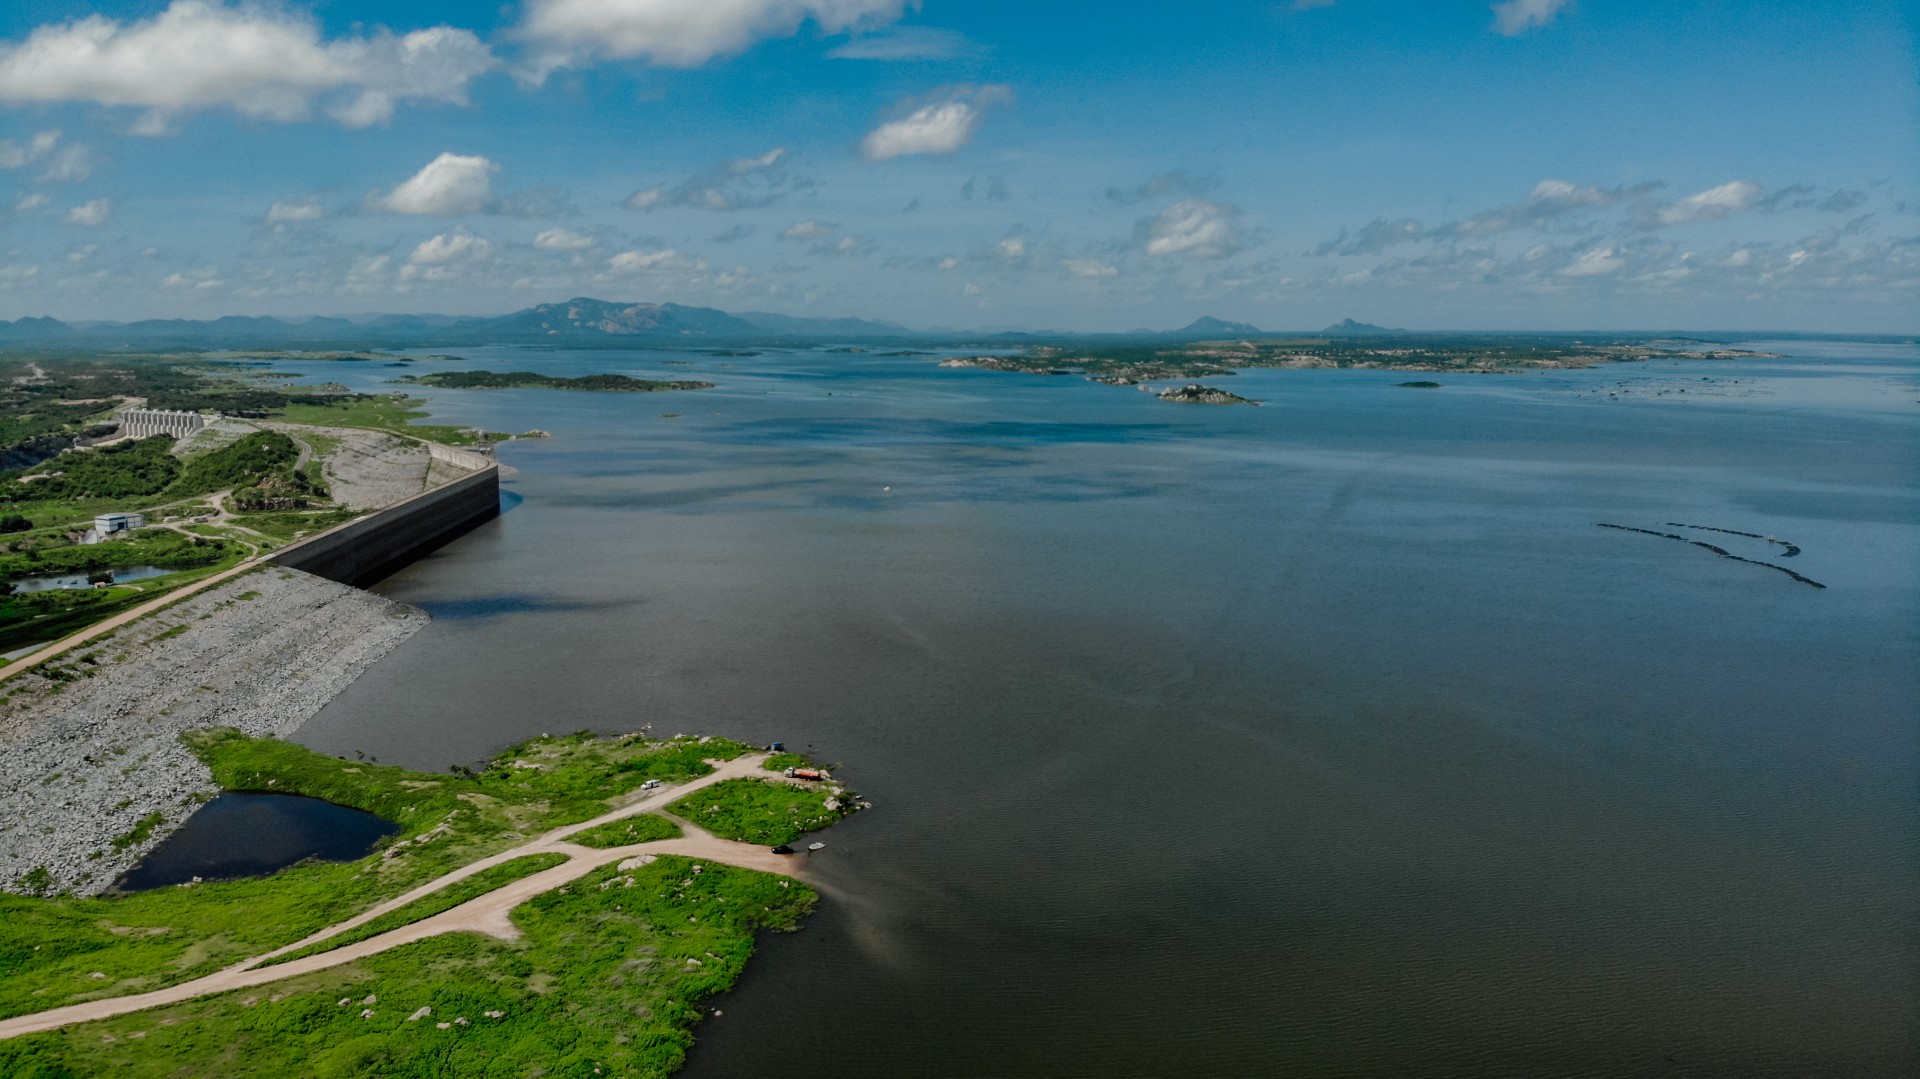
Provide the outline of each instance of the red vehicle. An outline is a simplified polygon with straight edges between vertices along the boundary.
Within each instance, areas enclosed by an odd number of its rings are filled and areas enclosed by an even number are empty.
[[[813,781],[818,781],[824,779],[826,774],[817,769],[801,768],[789,768],[784,772],[789,777]]]

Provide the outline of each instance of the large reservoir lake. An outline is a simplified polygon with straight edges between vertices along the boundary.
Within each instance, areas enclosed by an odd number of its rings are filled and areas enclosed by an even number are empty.
[[[510,511],[375,587],[436,617],[298,732],[315,749],[425,769],[472,763],[528,736],[577,730],[712,733],[809,749],[877,805],[830,831],[807,868],[826,898],[801,933],[771,937],[698,1036],[685,1076],[1550,1075],[1905,1076],[1920,1065],[1920,352],[1911,346],[1798,340],[1742,343],[1788,359],[1674,361],[1479,377],[1372,371],[1250,371],[1218,382],[1262,407],[1180,405],[1078,379],[938,368],[931,357],[769,350],[756,355],[481,348],[408,367],[707,379],[716,390],[657,394],[426,390],[435,421],[555,435],[501,446]],[[288,362],[278,368],[375,392],[402,370],[365,364]],[[1598,524],[1680,534],[1795,571],[1825,588],[1696,546]]]

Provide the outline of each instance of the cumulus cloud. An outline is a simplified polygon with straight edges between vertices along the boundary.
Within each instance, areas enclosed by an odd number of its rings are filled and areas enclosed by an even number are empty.
[[[740,53],[761,40],[793,36],[810,20],[828,34],[884,25],[901,17],[909,0],[531,0],[514,35],[530,44],[538,55],[530,77],[537,79],[557,68],[580,65],[598,59],[644,59],[660,66],[694,68],[716,57]]]
[[[1763,192],[1759,185],[1744,181],[1732,181],[1699,192],[1662,207],[1655,212],[1650,223],[1666,227],[1701,220],[1715,220],[1753,207]]]
[[[1597,247],[1580,254],[1573,262],[1558,271],[1560,276],[1574,278],[1612,275],[1620,271],[1626,263],[1619,250],[1612,247]]]
[[[46,207],[52,202],[51,197],[43,193],[34,193],[22,197],[15,202],[14,209],[19,212],[26,212]]]
[[[665,187],[657,185],[651,188],[638,190],[623,200],[622,205],[629,209],[639,211],[649,210],[660,204],[665,197]]]
[[[534,239],[533,244],[537,249],[556,252],[566,252],[586,250],[594,246],[596,242],[592,235],[563,228],[556,227],[539,233]]]
[[[632,273],[649,271],[666,267],[674,263],[678,258],[676,250],[669,248],[655,251],[632,250],[618,253],[609,260],[609,268],[615,272]]]
[[[408,257],[409,266],[443,266],[482,258],[491,253],[493,245],[484,238],[463,232],[455,232],[434,236],[420,243]]]
[[[374,206],[394,213],[431,216],[457,216],[484,212],[494,205],[491,177],[500,167],[484,156],[465,156],[447,152],[441,154],[412,177],[373,200]]]
[[[1531,29],[1547,25],[1553,21],[1561,11],[1572,5],[1572,0],[1504,0],[1491,6],[1495,16],[1493,27],[1495,32],[1507,36],[1518,36]]]
[[[1094,259],[1070,258],[1062,261],[1061,265],[1073,276],[1084,278],[1101,278],[1117,276],[1118,271],[1117,266]]]
[[[124,22],[99,15],[39,27],[17,44],[0,44],[0,101],[15,103],[80,102],[148,110],[134,130],[145,135],[171,132],[176,115],[222,106],[253,117],[288,122],[307,118],[318,102],[347,127],[362,127],[389,119],[399,101],[431,101],[465,104],[470,83],[497,63],[489,50],[472,32],[443,25],[398,36],[382,27],[359,36],[324,39],[316,21],[282,9],[254,6],[230,8],[214,0],[176,0],[164,11],[147,20]]]
[[[1028,246],[1024,230],[1016,227],[995,243],[993,250],[994,255],[1003,261],[1014,262],[1025,258],[1028,252]]]
[[[85,227],[94,227],[103,224],[112,214],[114,207],[112,200],[103,198],[92,200],[69,209],[63,219],[65,223]]]
[[[93,159],[91,151],[82,144],[61,144],[62,134],[57,128],[39,132],[21,143],[11,139],[0,139],[0,170],[13,170],[36,164],[41,165],[41,179],[59,181],[78,181],[86,179],[92,173]]]
[[[324,210],[318,199],[311,197],[293,202],[274,202],[265,216],[266,223],[272,225],[307,223],[321,219],[324,215]]]
[[[1146,254],[1157,257],[1177,256],[1192,259],[1211,259],[1224,257],[1238,251],[1243,241],[1238,221],[1241,212],[1238,207],[1194,197],[1175,204],[1157,216],[1142,223]]]
[[[795,223],[781,232],[781,238],[786,240],[809,241],[822,239],[834,232],[834,226],[811,220]]]
[[[1012,103],[1014,96],[1011,88],[1003,84],[970,85],[962,84],[941,88],[924,97],[904,101],[896,106],[897,118],[878,124],[860,143],[861,152],[869,161],[883,161],[909,155],[954,153],[970,143],[989,108]]]

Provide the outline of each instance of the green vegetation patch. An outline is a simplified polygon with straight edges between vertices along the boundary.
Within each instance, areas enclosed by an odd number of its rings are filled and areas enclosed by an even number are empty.
[[[12,1076],[112,1075],[124,1077],[433,1076],[665,1077],[681,1066],[707,997],[733,986],[753,952],[756,931],[793,929],[818,900],[811,888],[783,878],[677,857],[665,857],[630,873],[610,867],[524,904],[512,917],[524,937],[511,943],[464,933],[438,937],[287,982],[0,1042],[0,1073]]]
[[[474,371],[447,371],[404,377],[400,381],[444,388],[473,389],[539,388],[597,392],[650,392],[709,389],[714,387],[711,383],[693,380],[657,380],[639,379],[617,374],[599,374],[569,378],[522,371],[504,372]]]
[[[799,785],[786,782],[739,778],[704,787],[671,804],[670,811],[722,838],[767,845],[791,843],[808,832],[829,826],[846,813],[838,788],[827,785]]]
[[[292,402],[277,410],[277,415],[288,422],[309,425],[368,428],[388,431],[453,445],[471,444],[476,440],[471,430],[463,427],[442,425],[421,425],[414,422],[429,416],[418,401],[403,394],[387,395],[338,394],[313,397]]]
[[[584,846],[602,849],[608,849],[680,837],[684,834],[675,823],[663,817],[651,814],[642,814],[607,823],[571,836],[568,841]]]
[[[6,581],[17,577],[92,572],[106,567],[143,564],[147,559],[127,550],[133,544],[125,540],[84,547],[57,548],[43,553],[41,562],[12,561],[17,555],[0,556],[5,579],[0,579],[0,652],[58,639],[232,566],[246,555],[239,546],[207,540],[208,547],[187,547],[175,556],[162,553],[151,564],[169,565],[173,562],[215,558],[207,564],[124,585],[102,588],[65,589],[12,593]],[[171,532],[154,532],[154,538],[170,537],[178,542],[191,540]],[[80,564],[66,564],[71,557]]]
[[[182,465],[169,451],[174,440],[168,435],[157,436],[63,454],[0,482],[0,501],[15,503],[62,500],[145,498],[166,490],[181,475]]]
[[[223,788],[308,795],[373,813],[401,826],[375,854],[354,863],[304,863],[264,878],[213,882],[96,898],[37,898],[0,892],[0,1018],[95,998],[150,990],[203,975],[240,960],[282,947],[464,865],[514,846],[535,835],[605,813],[648,778],[683,781],[712,771],[701,757],[730,758],[747,747],[727,740],[567,737],[537,739],[512,748],[482,769],[446,775],[329,757],[293,744],[213,728],[182,738]],[[8,881],[17,890],[31,882]]]
[[[263,965],[275,965],[332,950],[398,929],[441,913],[513,882],[565,863],[569,857],[559,853],[546,853],[519,857],[486,869],[347,931],[276,958]]]

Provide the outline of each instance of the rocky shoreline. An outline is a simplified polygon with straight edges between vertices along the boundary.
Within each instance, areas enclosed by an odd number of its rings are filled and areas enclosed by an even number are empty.
[[[288,736],[369,667],[428,622],[425,612],[299,571],[267,566],[180,602],[0,684],[0,889],[99,894],[216,791],[208,770],[178,742],[182,731],[229,725],[255,736]]]

